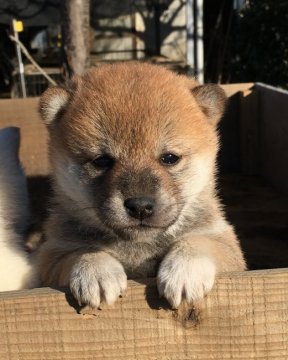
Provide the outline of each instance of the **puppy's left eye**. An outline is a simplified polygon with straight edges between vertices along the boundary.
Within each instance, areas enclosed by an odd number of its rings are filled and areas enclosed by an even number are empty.
[[[163,165],[167,165],[169,166],[177,164],[180,160],[180,156],[178,156],[172,153],[166,153],[168,154],[163,154],[160,159],[160,160]]]
[[[114,160],[111,156],[107,155],[103,155],[98,157],[91,162],[92,163],[94,167],[101,169],[107,169],[111,168],[114,164]]]

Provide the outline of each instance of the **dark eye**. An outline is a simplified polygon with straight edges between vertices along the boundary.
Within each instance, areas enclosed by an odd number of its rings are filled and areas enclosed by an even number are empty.
[[[103,155],[98,157],[92,161],[93,166],[100,169],[107,169],[112,167],[114,163],[114,159],[108,155]]]
[[[175,165],[180,159],[180,157],[176,155],[171,153],[166,153],[168,154],[163,154],[160,159],[161,163],[164,165]]]

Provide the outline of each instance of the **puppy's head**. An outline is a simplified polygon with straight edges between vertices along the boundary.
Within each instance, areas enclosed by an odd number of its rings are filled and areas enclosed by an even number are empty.
[[[50,155],[57,191],[73,202],[74,214],[90,225],[104,229],[109,229],[121,236],[138,239],[144,234],[147,239],[154,234],[179,228],[201,194],[213,181],[215,160],[218,144],[215,126],[223,113],[225,102],[224,92],[216,85],[199,86],[196,82],[175,74],[157,66],[136,64],[125,64],[109,65],[90,70],[82,77],[74,77],[67,88],[56,87],[48,89],[41,98],[40,109],[42,117],[50,132]]]

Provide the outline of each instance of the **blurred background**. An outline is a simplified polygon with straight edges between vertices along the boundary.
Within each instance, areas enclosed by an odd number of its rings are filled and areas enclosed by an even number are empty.
[[[142,60],[162,64],[182,73],[197,77],[200,82],[232,83],[247,82],[262,82],[284,88],[288,88],[288,0],[283,0],[92,0],[0,0],[0,97],[39,96],[49,83],[60,82],[73,73],[80,73],[90,66],[99,66],[104,62]],[[35,66],[34,60],[40,67]]]

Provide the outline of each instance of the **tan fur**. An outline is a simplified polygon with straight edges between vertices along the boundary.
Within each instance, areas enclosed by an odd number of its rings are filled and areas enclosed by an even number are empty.
[[[126,275],[131,278],[157,275],[159,292],[164,295],[174,308],[185,298],[191,302],[200,299],[212,287],[215,274],[220,271],[245,270],[245,263],[233,229],[225,220],[215,190],[215,161],[218,148],[216,125],[224,111],[225,97],[222,90],[215,85],[200,86],[194,81],[170,72],[163,68],[146,64],[127,64],[123,63],[90,70],[80,78],[74,78],[66,88],[51,88],[41,97],[40,112],[50,131],[50,157],[53,169],[55,200],[46,228],[46,241],[40,249],[38,259],[43,285],[69,286],[79,302],[97,306],[103,301],[111,303],[125,290]],[[124,207],[125,198],[149,196],[155,200],[154,215],[141,221],[130,216]],[[107,170],[101,170],[92,165],[92,160],[106,153],[114,159],[113,166]],[[172,153],[182,157],[176,165],[166,166],[159,162],[164,153]]]

